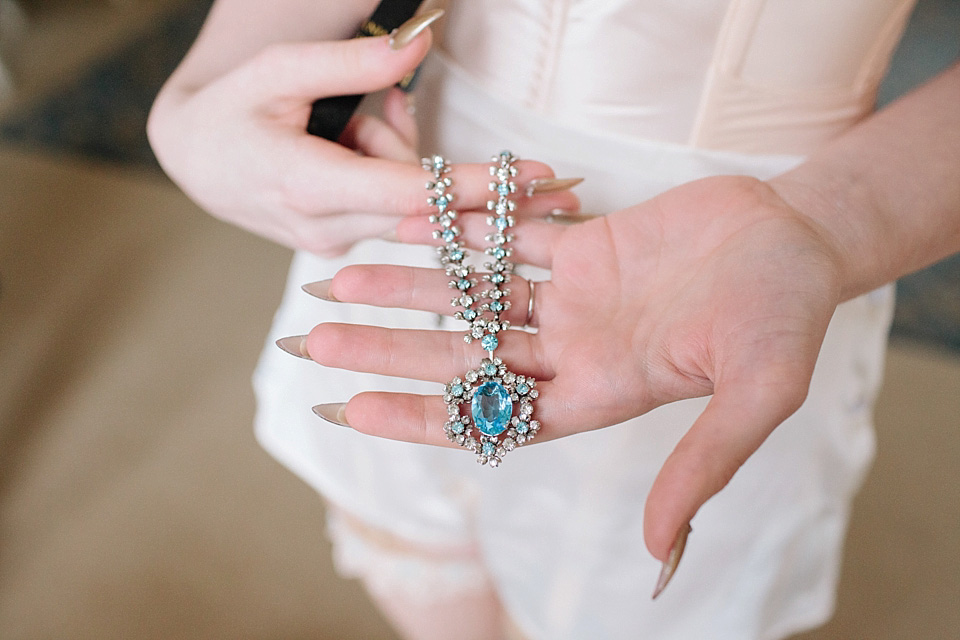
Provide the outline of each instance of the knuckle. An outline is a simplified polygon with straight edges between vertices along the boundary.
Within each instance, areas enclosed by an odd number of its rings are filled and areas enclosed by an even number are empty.
[[[416,441],[422,443],[427,443],[429,438],[428,429],[430,422],[429,410],[425,400],[421,399],[419,403],[419,410],[417,418],[414,423],[416,437]]]
[[[392,208],[403,216],[409,217],[421,215],[427,215],[432,212],[432,208],[427,201],[428,194],[424,191],[418,192],[412,189],[411,191],[396,195],[392,204]]]

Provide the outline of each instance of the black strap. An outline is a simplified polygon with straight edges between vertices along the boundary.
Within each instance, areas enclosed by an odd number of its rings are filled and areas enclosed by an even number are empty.
[[[307,133],[336,142],[339,138],[364,95],[329,96],[318,100],[313,103],[307,126]],[[371,17],[362,24],[357,32],[356,37],[380,36],[388,34],[414,16],[423,0],[381,0]],[[405,80],[405,84],[409,84],[411,80],[410,75]]]

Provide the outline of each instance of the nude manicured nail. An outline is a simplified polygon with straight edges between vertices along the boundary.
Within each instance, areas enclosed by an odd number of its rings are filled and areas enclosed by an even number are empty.
[[[404,23],[390,34],[389,43],[390,47],[395,50],[402,49],[413,41],[420,33],[444,14],[443,9],[435,9],[414,17]]]
[[[347,427],[351,427],[346,419],[345,412],[346,403],[328,403],[314,406],[312,409],[315,414],[326,421],[338,426]]]
[[[527,185],[526,194],[528,197],[539,194],[558,192],[570,189],[584,181],[584,178],[569,178],[565,179],[552,178],[546,179],[534,180]]]
[[[593,214],[578,213],[560,210],[555,210],[545,217],[545,222],[556,224],[570,225],[582,223],[600,217],[600,216]]]
[[[276,341],[278,347],[290,354],[305,359],[311,359],[307,351],[306,340],[306,336],[291,336],[282,338]]]
[[[333,302],[340,302],[330,293],[330,289],[332,282],[331,278],[302,285],[301,289],[310,295],[322,300]]]
[[[689,523],[681,528],[669,553],[668,558],[663,564],[652,598],[655,599],[660,595],[669,583],[675,573],[683,554],[688,536],[692,529]]]

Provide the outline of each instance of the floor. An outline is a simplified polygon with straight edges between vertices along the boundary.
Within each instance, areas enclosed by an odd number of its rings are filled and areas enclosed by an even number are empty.
[[[393,639],[357,584],[334,577],[323,532],[321,505],[314,494],[257,448],[249,428],[254,407],[248,379],[278,298],[289,252],[207,217],[157,173],[0,146],[0,637],[13,639],[208,638]],[[802,640],[960,638],[960,490],[955,471],[960,465],[960,357],[907,343],[891,346],[885,386],[877,411],[880,450],[875,467],[857,501],[847,547],[836,618],[824,628],[798,637]],[[148,24],[164,1],[67,3],[72,19],[54,20],[10,61],[20,80],[14,102],[26,100],[76,71],[112,39]],[[67,44],[76,57],[47,55]],[[76,36],[95,28],[101,40]]]

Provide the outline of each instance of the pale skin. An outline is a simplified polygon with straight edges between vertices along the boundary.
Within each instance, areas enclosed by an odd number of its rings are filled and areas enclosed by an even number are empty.
[[[765,183],[746,177],[717,177],[684,185],[645,202],[573,228],[549,224],[539,219],[553,209],[577,210],[577,199],[569,192],[521,199],[515,259],[552,269],[551,281],[538,284],[534,335],[512,332],[498,352],[520,372],[538,378],[541,441],[611,425],[682,398],[712,395],[709,405],[665,464],[646,503],[645,538],[652,555],[665,561],[677,533],[786,417],[802,404],[826,327],[837,304],[960,250],[960,67],[954,66],[939,78],[830,143],[793,171]],[[313,98],[387,88],[420,62],[430,46],[429,31],[396,52],[381,38],[342,42],[377,2],[219,0],[193,49],[159,96],[150,121],[150,136],[162,164],[185,191],[213,214],[283,244],[327,256],[342,253],[358,240],[393,231],[405,242],[430,243],[422,171],[416,162],[416,130],[401,93],[391,92],[381,117],[356,118],[339,145],[307,136],[302,130]],[[326,324],[314,328],[306,342],[311,358],[325,365],[444,382],[475,365],[477,347],[464,345],[460,335]],[[387,266],[354,266],[337,273],[329,290],[338,300],[450,313],[449,291],[442,273]],[[344,413],[351,427],[376,436],[447,446],[441,428],[446,412],[439,398],[365,392],[349,400]],[[453,174],[460,210],[481,209],[488,196],[486,165],[457,165]],[[393,620],[410,637],[451,637],[458,621],[438,621],[435,629],[410,629],[426,617],[412,614],[413,620]],[[492,629],[473,628],[478,637],[497,637],[501,616],[494,591],[476,598]],[[515,279],[511,320],[522,323],[526,308],[526,285]],[[554,175],[547,165],[525,160],[521,165],[520,183]],[[483,216],[466,216],[464,230],[474,246],[482,244]]]
[[[284,245],[324,256],[341,255],[359,240],[391,234],[402,216],[427,215],[430,209],[423,197],[423,173],[418,164],[416,126],[400,90],[389,91],[381,115],[354,118],[338,144],[308,135],[304,129],[312,102],[319,97],[378,91],[392,86],[418,65],[429,49],[431,40],[429,29],[400,50],[392,50],[386,37],[339,41],[349,37],[377,3],[289,0],[269,4],[248,0],[221,0],[216,3],[196,42],[156,99],[148,125],[150,141],[162,166],[180,187],[211,214]],[[477,209],[485,204],[487,169],[482,163],[458,165],[458,206]],[[545,213],[556,208],[575,210],[579,202],[571,192],[538,195],[525,201],[526,211]],[[524,166],[525,183],[555,176],[547,165],[529,160]]]

